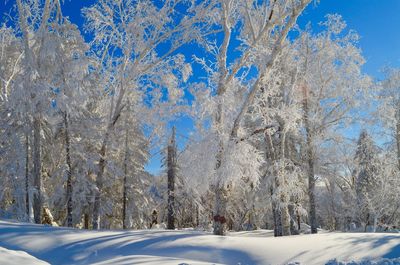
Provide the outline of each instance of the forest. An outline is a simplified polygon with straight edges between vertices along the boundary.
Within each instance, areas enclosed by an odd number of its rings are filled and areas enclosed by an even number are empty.
[[[63,0],[17,0],[1,15],[0,44],[0,217],[25,222],[88,229],[176,229],[193,228],[212,231],[214,235],[224,235],[229,231],[247,231],[259,229],[272,229],[275,237],[328,231],[389,232],[400,228],[400,69],[382,65],[384,78],[378,80],[361,70],[366,61],[359,44],[359,34],[348,27],[340,14],[329,14],[316,26],[298,26],[297,21],[308,5],[319,5],[317,0],[95,0],[78,11],[85,23],[80,27],[63,14]],[[148,163],[161,157],[162,170],[148,170]]]

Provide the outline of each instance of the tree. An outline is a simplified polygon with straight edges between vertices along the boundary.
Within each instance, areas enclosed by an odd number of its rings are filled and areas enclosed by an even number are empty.
[[[180,54],[176,55],[177,51],[182,45],[202,36],[204,30],[208,28],[207,20],[213,7],[212,3],[204,2],[200,3],[181,1],[167,1],[158,7],[154,1],[138,2],[130,0],[116,1],[107,0],[98,2],[91,7],[84,9],[84,14],[87,20],[86,28],[94,34],[92,45],[100,62],[101,72],[107,69],[114,74],[110,81],[110,111],[105,125],[103,138],[99,153],[100,157],[96,180],[97,189],[95,199],[93,217],[93,229],[99,229],[104,170],[107,162],[106,155],[111,133],[119,119],[128,99],[131,103],[157,105],[161,98],[160,87],[167,88],[169,98],[179,97],[177,86],[173,86],[177,80],[174,76],[179,73],[186,78],[187,74],[184,59]],[[179,11],[180,3],[184,5],[186,14]]]
[[[357,105],[356,95],[370,84],[370,79],[361,73],[361,67],[364,61],[360,51],[356,45],[357,35],[351,31],[343,36],[341,34],[346,26],[339,15],[328,15],[326,22],[322,23],[327,29],[315,36],[307,31],[303,32],[296,42],[301,76],[298,85],[298,92],[302,97],[303,104],[302,109],[304,132],[304,159],[307,169],[308,181],[309,215],[312,233],[317,233],[317,228],[315,194],[315,188],[316,178],[320,170],[318,166],[324,163],[318,160],[324,148],[340,140],[338,130],[345,128],[352,119],[348,116]]]
[[[359,210],[359,216],[365,226],[365,231],[368,224],[370,224],[371,211],[370,198],[370,194],[375,193],[375,188],[379,185],[378,174],[378,150],[373,141],[366,131],[362,131],[360,135],[358,142],[355,156],[355,160],[357,165],[357,169],[354,173],[356,177],[356,189],[357,199]]]
[[[0,38],[2,42],[0,50],[0,118],[0,164],[1,184],[0,192],[1,210],[7,212],[9,206],[14,208],[14,218],[25,220],[29,220],[30,212],[30,183],[29,172],[30,168],[29,153],[29,143],[27,139],[30,137],[30,128],[26,114],[26,101],[22,100],[23,94],[15,88],[14,84],[17,80],[22,70],[23,48],[21,41],[17,36],[15,29],[8,27],[5,22],[0,29]],[[21,188],[22,180],[24,184],[24,189]],[[16,205],[10,204],[14,200]],[[24,175],[24,179],[20,178]]]
[[[197,62],[201,64],[206,71],[208,76],[207,86],[212,89],[207,96],[201,88],[197,95],[199,100],[205,100],[198,110],[202,115],[207,114],[212,126],[207,141],[213,141],[217,148],[213,148],[214,169],[208,173],[215,196],[214,223],[214,234],[223,235],[225,231],[225,206],[228,193],[227,186],[231,185],[232,181],[240,178],[246,167],[256,167],[260,165],[259,153],[246,141],[239,141],[243,138],[247,139],[248,135],[241,135],[243,123],[243,118],[254,102],[255,97],[262,87],[262,81],[270,77],[269,74],[284,45],[287,35],[296,22],[297,18],[310,1],[231,1],[220,1],[219,11],[222,15],[217,24],[222,31],[221,35],[222,43],[214,43],[210,41],[204,45],[209,54],[213,57],[212,64],[207,64],[206,60],[197,57]],[[237,160],[243,158],[240,163],[243,168],[236,168],[237,173],[227,169],[227,165],[232,163],[231,159]],[[260,174],[256,168],[253,173],[257,174],[245,176],[257,183]],[[251,78],[250,71],[252,67],[256,68],[257,74],[252,83],[246,81]],[[240,55],[238,60],[234,60],[233,55],[230,51],[235,48],[239,48]],[[251,155],[253,158],[244,159],[243,155]],[[264,130],[257,130],[248,134],[259,133]],[[239,47],[235,45],[235,40],[239,40]],[[252,162],[245,166],[244,161]]]
[[[175,135],[175,126],[172,129],[172,134],[168,145],[167,152],[167,163],[168,171],[167,169],[168,183],[168,208],[167,225],[167,229],[175,229],[174,220],[175,222],[175,212],[174,214],[175,208],[175,185],[177,169],[177,151]]]
[[[378,149],[374,142],[367,132],[363,131],[360,135],[355,156],[356,169],[354,173],[356,177],[356,189],[358,212],[358,216],[364,226],[364,231],[367,231],[367,226],[373,224],[373,231],[376,232],[378,220],[382,218],[381,223],[385,223],[390,224],[393,214],[398,209],[399,183],[397,168],[392,166],[394,160],[389,153],[385,153]]]
[[[42,180],[41,173],[42,167],[41,150],[41,126],[43,119],[43,113],[46,105],[45,103],[49,98],[48,92],[51,86],[51,76],[49,76],[51,65],[51,60],[55,54],[51,47],[51,42],[47,42],[46,38],[51,36],[49,29],[51,22],[59,19],[60,4],[58,0],[46,0],[42,6],[41,1],[34,1],[31,3],[23,3],[22,0],[17,1],[19,23],[19,27],[22,33],[22,39],[24,47],[23,69],[24,73],[21,79],[22,88],[28,96],[25,99],[29,106],[28,111],[29,115],[32,119],[33,133],[33,179],[35,190],[33,200],[34,219],[36,223],[40,223],[43,200],[42,191]]]
[[[395,156],[397,157],[397,166],[400,172],[400,96],[398,92],[400,87],[400,69],[386,69],[386,77],[381,86],[376,86],[381,89],[379,90],[380,99],[378,102],[378,116],[381,120],[384,126],[383,128],[387,128],[387,135],[389,135],[390,139],[393,143]]]
[[[86,111],[87,99],[92,93],[90,86],[86,83],[90,83],[89,68],[90,62],[86,54],[88,47],[85,43],[76,25],[71,24],[66,18],[61,18],[58,24],[53,25],[54,29],[51,36],[47,41],[53,43],[52,48],[57,56],[54,58],[52,70],[51,74],[52,78],[52,85],[55,91],[53,100],[54,104],[53,108],[58,109],[62,122],[65,153],[66,175],[67,175],[66,184],[67,226],[72,228],[73,224],[73,219],[72,215],[73,209],[73,178],[74,170],[72,164],[71,151],[71,141],[74,138],[72,134],[78,130],[76,126],[70,122],[77,118],[81,120]],[[61,10],[59,15],[61,17]]]

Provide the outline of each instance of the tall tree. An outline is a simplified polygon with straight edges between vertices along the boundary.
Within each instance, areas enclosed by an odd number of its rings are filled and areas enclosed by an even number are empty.
[[[167,225],[167,229],[175,229],[175,215],[176,217],[175,210],[175,186],[177,170],[177,149],[176,144],[175,125],[172,129],[172,134],[168,144],[167,153],[167,161],[168,193],[168,208]]]
[[[400,85],[400,69],[385,69],[386,77],[382,84],[380,88],[379,95],[380,100],[378,102],[378,115],[385,128],[387,129],[387,134],[390,138],[391,142],[393,142],[395,156],[397,157],[397,165],[400,172],[400,97],[399,93]]]
[[[23,88],[29,96],[30,107],[29,113],[32,118],[33,134],[33,182],[35,190],[33,200],[34,219],[36,223],[40,223],[43,200],[42,191],[42,181],[41,172],[42,168],[41,149],[41,134],[43,117],[43,113],[45,109],[45,103],[49,98],[48,92],[51,85],[51,76],[49,76],[51,65],[49,64],[53,55],[52,51],[48,49],[51,42],[47,42],[46,38],[52,34],[49,30],[50,22],[59,19],[60,3],[58,0],[47,0],[43,3],[37,0],[30,3],[25,3],[21,0],[17,0],[19,23],[19,27],[22,33],[22,37],[24,45],[24,75],[22,79]]]
[[[355,159],[357,166],[356,172],[354,172],[356,179],[356,186],[357,202],[359,209],[359,216],[364,224],[366,232],[367,227],[370,223],[370,219],[372,216],[371,212],[372,208],[370,204],[370,194],[374,193],[378,185],[378,170],[378,149],[375,145],[372,139],[365,130],[360,135],[358,141]]]
[[[317,158],[320,158],[324,148],[340,140],[338,130],[346,128],[352,120],[349,115],[357,106],[356,95],[370,85],[370,79],[361,73],[361,67],[364,62],[361,52],[356,45],[357,36],[353,31],[341,36],[346,25],[339,15],[328,15],[326,22],[322,23],[327,29],[314,37],[307,29],[296,42],[298,52],[300,75],[298,86],[303,103],[304,148],[305,152],[304,159],[307,168],[308,182],[309,212],[309,217],[312,233],[317,233],[317,227],[315,193],[316,176],[321,168],[317,166],[324,163]]]
[[[107,69],[113,73],[109,89],[111,102],[108,116],[104,130],[104,134],[101,146],[99,150],[99,166],[96,179],[97,190],[95,198],[93,217],[93,228],[98,230],[101,212],[101,197],[104,179],[103,178],[107,160],[107,148],[109,144],[111,133],[120,117],[128,99],[133,103],[156,105],[160,99],[160,87],[168,88],[170,98],[176,96],[176,86],[171,87],[171,81],[176,80],[173,73],[181,73],[186,76],[184,58],[180,55],[175,55],[182,45],[202,36],[204,30],[208,28],[207,23],[213,4],[208,2],[166,1],[160,6],[153,1],[139,2],[130,0],[116,1],[107,0],[97,2],[91,7],[84,9],[84,13],[87,20],[86,28],[94,33],[93,46],[100,61],[101,68]],[[178,10],[185,6],[185,13]]]
[[[259,128],[254,131],[241,130],[243,126],[243,118],[253,104],[256,96],[262,87],[262,81],[270,77],[270,71],[283,48],[287,35],[295,24],[298,17],[310,1],[306,0],[298,1],[247,1],[221,0],[219,6],[221,17],[217,22],[219,27],[222,31],[221,35],[222,43],[209,43],[204,46],[217,63],[208,64],[206,60],[200,58],[196,59],[205,69],[209,78],[207,85],[212,90],[206,97],[202,88],[198,94],[199,100],[204,99],[204,104],[198,111],[207,115],[212,124],[211,135],[208,139],[213,141],[217,148],[213,156],[215,160],[214,169],[208,173],[215,196],[214,223],[214,234],[222,236],[225,232],[225,224],[226,218],[225,214],[226,200],[228,195],[227,186],[231,185],[232,179],[239,179],[245,167],[257,166],[252,164],[245,165],[242,159],[240,165],[244,167],[235,172],[227,169],[227,164],[232,164],[233,155],[242,158],[245,154],[254,157],[248,161],[259,161],[258,152],[246,141],[241,141],[242,138],[246,139],[251,135],[263,132],[263,128]],[[231,57],[235,55],[229,51],[238,48],[238,41],[240,54],[238,61]],[[249,174],[248,178],[254,178],[254,183],[258,183],[259,173],[257,168],[254,175]],[[257,70],[256,78],[251,78],[250,70],[254,66]],[[254,82],[247,82],[250,78]]]

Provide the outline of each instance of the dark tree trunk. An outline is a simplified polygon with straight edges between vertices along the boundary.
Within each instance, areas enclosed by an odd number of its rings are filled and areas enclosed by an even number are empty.
[[[124,170],[123,189],[123,213],[122,215],[123,229],[126,229],[127,227],[126,223],[127,203],[127,168],[129,151],[128,148],[128,128],[126,123],[125,142],[125,151],[124,166]]]
[[[199,207],[196,203],[196,227],[199,227]]]
[[[281,211],[278,206],[276,202],[273,199],[272,202],[272,209],[274,228],[274,236],[276,237],[283,236],[282,217]],[[272,187],[271,187],[270,191],[271,193],[271,197],[274,193],[274,191]]]
[[[298,210],[296,214],[297,216],[297,228],[299,232],[301,229],[301,217],[299,212]]]
[[[400,171],[400,105],[399,108],[397,115],[399,117],[397,117],[396,132],[396,136],[397,150],[397,154],[398,168]]]
[[[25,138],[26,150],[25,177],[25,193],[26,199],[25,197],[26,203],[26,212],[28,220],[30,219],[30,209],[29,190],[29,137],[28,133],[26,133]]]
[[[308,158],[308,187],[309,207],[309,217],[311,229],[311,233],[313,234],[317,233],[316,211],[315,194],[315,185],[314,166],[314,162],[312,158]],[[312,156],[312,151],[309,151],[308,154],[309,157]],[[310,150],[311,148],[312,147],[307,148]]]
[[[72,212],[73,208],[72,201],[72,167],[70,153],[70,138],[69,131],[68,116],[66,111],[64,114],[65,138],[66,158],[67,168],[67,192],[66,190],[67,196],[67,224],[68,228],[73,226],[72,219]]]
[[[41,186],[42,186],[41,179],[41,153],[40,149],[41,145],[41,123],[39,118],[35,116],[33,124],[34,128],[33,151],[33,177],[35,192],[33,198],[33,203],[34,219],[35,223],[40,224],[41,222],[42,203]]]
[[[84,229],[89,229],[89,214],[85,213],[84,216]]]
[[[168,146],[167,163],[168,170],[167,174],[168,180],[168,206],[167,225],[167,229],[175,229],[174,220],[175,222],[175,212],[174,214],[175,206],[175,197],[174,190],[175,186],[176,170],[176,152],[175,131],[175,127],[173,127],[172,131],[172,135]]]
[[[274,235],[277,237],[283,236],[283,232],[282,217],[282,210],[275,206],[275,211],[274,209],[275,215],[275,222]]]
[[[123,229],[126,229],[127,227],[126,221],[127,205],[127,179],[126,174],[125,174],[123,182],[123,212],[122,217],[123,225]]]

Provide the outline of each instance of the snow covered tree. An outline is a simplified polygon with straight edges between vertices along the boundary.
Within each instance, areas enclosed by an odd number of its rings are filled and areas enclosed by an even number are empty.
[[[101,213],[101,197],[104,171],[107,161],[106,157],[111,133],[119,119],[128,99],[133,104],[146,104],[154,106],[160,102],[162,93],[159,89],[166,88],[169,99],[177,100],[183,95],[179,91],[177,75],[182,76],[184,81],[191,72],[182,55],[176,54],[178,49],[184,44],[202,36],[203,30],[208,29],[207,22],[213,7],[212,3],[206,2],[199,3],[183,1],[167,1],[159,5],[152,1],[138,2],[130,0],[116,1],[107,0],[97,2],[91,7],[84,9],[84,14],[87,20],[86,27],[94,36],[92,43],[95,53],[100,61],[100,72],[106,69],[113,73],[113,77],[110,81],[110,110],[103,129],[104,136],[99,151],[100,160],[96,178],[97,189],[95,199],[93,218],[93,229],[99,228],[99,220]],[[183,13],[178,9],[185,8]]]
[[[89,66],[90,62],[86,54],[88,47],[85,43],[76,25],[71,24],[66,18],[60,18],[59,22],[53,25],[54,29],[51,36],[47,41],[53,43],[52,47],[53,51],[56,55],[52,63],[53,67],[51,68],[52,84],[54,92],[53,101],[54,107],[59,113],[61,119],[65,153],[66,177],[66,190],[67,226],[72,227],[73,223],[72,213],[73,209],[73,178],[72,157],[75,151],[71,149],[71,141],[75,140],[73,134],[77,128],[71,121],[82,118],[86,111],[86,107],[88,100],[92,93],[90,84]]]
[[[354,172],[356,179],[356,187],[357,201],[359,209],[359,217],[365,226],[365,230],[368,224],[370,224],[371,212],[370,198],[370,194],[374,193],[376,188],[379,184],[379,180],[378,176],[379,172],[378,165],[378,149],[375,145],[373,141],[366,131],[363,131],[360,135],[357,146],[356,154],[355,155],[355,159],[357,166],[356,172]]]
[[[354,32],[344,33],[346,25],[339,15],[328,15],[326,22],[322,23],[326,30],[314,36],[306,29],[296,41],[300,76],[298,86],[298,92],[302,97],[303,104],[304,148],[304,159],[308,177],[309,215],[312,234],[317,232],[317,226],[315,200],[314,194],[316,179],[320,170],[319,165],[324,164],[319,159],[324,148],[340,140],[339,130],[345,128],[353,120],[348,116],[357,105],[356,95],[370,84],[370,79],[361,73],[361,67],[364,62],[361,52],[356,46],[357,36]]]
[[[387,134],[390,138],[394,151],[394,153],[397,158],[397,166],[400,172],[400,97],[399,93],[400,85],[400,69],[386,69],[386,77],[381,86],[380,87],[378,105],[378,116],[383,124],[385,129],[387,127]]]
[[[21,100],[22,94],[15,88],[15,84],[22,69],[23,51],[23,46],[21,40],[17,36],[16,30],[7,26],[5,22],[0,29],[1,48],[0,49],[0,144],[0,167],[1,183],[0,193],[1,209],[3,213],[14,214],[14,218],[28,220],[30,212],[30,177],[29,179],[30,167],[29,155],[30,149],[29,143],[30,133],[30,128],[25,110],[26,102]],[[11,213],[8,207],[13,207]],[[15,205],[11,205],[14,200]]]
[[[198,112],[204,119],[208,119],[212,125],[208,135],[202,137],[204,141],[211,142],[202,144],[193,156],[202,156],[199,152],[204,150],[204,146],[208,147],[208,161],[203,160],[203,168],[209,170],[206,174],[215,196],[214,223],[214,234],[223,235],[225,231],[227,190],[229,185],[242,178],[247,178],[256,185],[260,176],[261,157],[258,151],[247,141],[239,140],[248,138],[247,131],[243,130],[243,118],[254,101],[256,95],[262,87],[261,82],[269,77],[269,73],[281,51],[288,34],[296,22],[297,18],[310,1],[245,1],[221,0],[219,7],[220,18],[216,21],[218,26],[222,31],[221,36],[222,42],[209,41],[203,45],[208,53],[213,57],[212,64],[201,58],[196,58],[197,62],[201,64],[207,73],[208,79],[206,86],[211,90],[207,91],[202,90],[202,84],[198,86],[199,90],[193,92],[198,100],[195,107],[199,107]],[[232,51],[238,47],[240,55],[234,55],[240,59],[234,60]],[[257,73],[255,79],[250,73],[254,66]],[[257,130],[249,133],[251,135],[264,130]],[[209,159],[214,159],[214,163],[210,163]],[[247,81],[252,78],[252,82]],[[214,154],[211,158],[209,154]]]
[[[19,28],[22,33],[22,40],[24,49],[23,66],[23,73],[20,80],[21,91],[26,95],[24,99],[28,106],[27,112],[31,120],[33,129],[33,159],[33,181],[35,190],[33,198],[33,202],[34,218],[36,223],[40,223],[43,200],[42,191],[42,180],[41,174],[42,167],[41,150],[41,128],[44,117],[43,116],[45,109],[49,107],[49,92],[52,86],[50,72],[52,66],[51,62],[55,55],[54,51],[51,46],[54,42],[46,40],[52,36],[50,29],[53,21],[55,22],[59,19],[60,3],[58,0],[35,1],[24,2],[21,0],[17,0],[18,20],[18,24]]]

